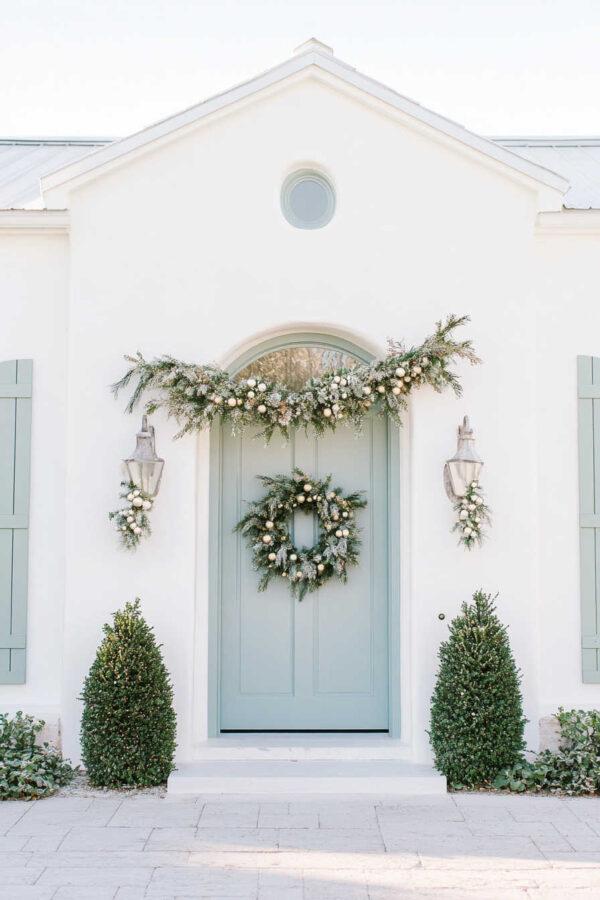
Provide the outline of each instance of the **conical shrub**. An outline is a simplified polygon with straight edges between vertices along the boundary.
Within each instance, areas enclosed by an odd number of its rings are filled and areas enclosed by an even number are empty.
[[[462,605],[461,612],[451,623],[448,638],[439,649],[440,664],[432,700],[430,740],[434,753],[436,766],[454,787],[478,785],[492,780],[500,770],[517,762],[524,748],[523,733],[525,723],[520,686],[521,676],[513,657],[506,628],[497,617],[493,598],[480,590],[474,594],[472,603]]]
[[[176,723],[171,682],[152,630],[142,617],[139,598],[114,614],[113,624],[104,625],[104,637],[84,684],[82,695],[84,706],[81,728],[82,758],[92,785],[107,787],[158,785],[165,782],[173,767]]]

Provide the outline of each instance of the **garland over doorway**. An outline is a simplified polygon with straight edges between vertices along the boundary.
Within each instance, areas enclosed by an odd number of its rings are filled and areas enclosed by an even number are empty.
[[[449,367],[458,360],[465,359],[472,364],[480,363],[470,340],[456,341],[453,336],[455,329],[467,323],[470,317],[451,315],[436,324],[435,332],[419,346],[408,348],[396,341],[389,341],[388,354],[385,358],[351,368],[341,368],[309,380],[301,390],[292,390],[285,385],[252,377],[237,381],[226,371],[212,364],[199,365],[182,362],[166,355],[147,362],[140,353],[127,359],[133,365],[113,387],[114,394],[136,381],[127,409],[130,413],[145,392],[158,391],[160,395],[147,401],[146,410],[149,414],[162,407],[182,426],[178,437],[189,432],[200,432],[217,420],[230,423],[235,433],[247,427],[262,426],[262,433],[268,441],[277,430],[287,439],[294,426],[313,427],[318,435],[349,422],[359,429],[372,408],[401,425],[402,410],[406,409],[408,396],[414,388],[429,385],[439,392],[450,387],[458,397],[462,391],[458,377]]]

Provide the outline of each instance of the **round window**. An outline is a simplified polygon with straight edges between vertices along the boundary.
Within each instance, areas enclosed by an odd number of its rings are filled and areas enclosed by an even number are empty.
[[[335,208],[335,195],[332,186],[326,178],[318,173],[310,171],[301,171],[295,173],[287,178],[283,185],[281,199],[283,213],[290,224],[298,228],[311,229],[320,228],[328,224],[333,216]]]

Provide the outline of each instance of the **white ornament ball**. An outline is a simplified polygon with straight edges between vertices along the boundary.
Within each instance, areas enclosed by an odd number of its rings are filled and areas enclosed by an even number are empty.
[[[142,502],[142,507],[144,510],[148,510],[151,509],[152,505],[151,501],[147,500],[146,500]]]
[[[475,499],[475,503],[477,506],[481,506],[483,503],[483,499],[479,496]]]
[[[297,556],[294,552],[292,555],[291,553],[289,559],[293,562],[297,561]]]
[[[264,404],[259,404],[257,408],[258,412],[262,414],[264,414],[265,413],[267,408],[266,407]]]
[[[253,390],[249,390],[247,394],[247,396],[249,399],[253,399],[255,397],[255,393]]]
[[[139,535],[140,534],[142,533],[142,528],[138,526],[136,526],[134,530],[134,533]]]
[[[411,377],[410,375],[406,375],[404,378],[404,382],[407,383],[408,383],[411,381]]]
[[[258,389],[261,393],[262,392],[266,391],[267,387],[267,386],[264,382],[260,382],[258,385]]]
[[[429,364],[429,360],[427,357],[423,357],[421,361],[421,365],[424,367],[428,366]]]
[[[272,542],[272,538],[270,535],[266,534],[262,536],[262,542],[268,545],[269,544]]]
[[[380,385],[377,387],[377,391],[382,394],[385,393],[385,387],[384,385]]]
[[[473,481],[470,486],[473,488],[477,488],[478,487],[478,483],[477,481]]]
[[[126,499],[130,502],[132,501],[134,496],[133,493],[129,493]]]
[[[400,367],[396,368],[395,373],[398,378],[401,378],[405,376],[406,372],[404,368]]]
[[[269,520],[267,520],[265,524],[267,529],[273,529],[274,525],[273,521]]]
[[[317,570],[320,574],[321,573],[323,572],[325,568],[324,564],[320,563],[317,566]]]
[[[296,499],[298,503],[304,503],[305,501],[305,496],[302,494],[300,494],[296,496]]]
[[[343,536],[343,533],[341,529],[337,529],[335,533],[335,536],[339,538]]]
[[[460,519],[463,520],[467,519],[469,514],[467,510],[466,509],[462,509],[460,513]]]
[[[237,401],[237,405],[240,406],[244,403],[243,402],[242,398],[238,398]]]
[[[237,401],[235,397],[230,397],[227,402],[228,404],[228,406],[233,407],[237,405]]]
[[[246,383],[249,388],[254,388],[256,385],[256,380],[253,378],[249,378]]]
[[[134,498],[140,495],[140,491],[141,490],[137,489],[133,491]]]
[[[342,533],[343,537],[346,537],[346,539],[349,535],[349,530],[347,529],[343,529]]]
[[[342,377],[340,381],[340,383],[342,386],[346,386],[347,384],[348,383],[346,378]]]
[[[213,402],[217,405],[221,404],[223,400],[223,398],[219,395],[215,395],[214,399],[213,397]]]
[[[335,492],[328,492],[326,496],[326,499],[329,500],[333,500],[335,497]]]
[[[137,496],[133,499],[132,503],[134,507],[138,507],[138,508],[143,506],[143,501],[141,497]]]
[[[275,561],[276,559],[276,555],[274,552],[270,552],[268,555],[268,559],[271,561]]]
[[[312,491],[312,486],[310,483],[306,483],[305,485],[304,483],[304,491],[308,493]]]
[[[398,387],[396,386],[392,388],[392,393],[397,396],[398,395],[401,393],[401,389]]]
[[[470,511],[474,511],[476,507],[477,506],[473,503],[469,503],[471,504],[468,504],[468,508]]]
[[[284,571],[283,573],[282,571],[282,577],[286,578],[288,573]]]
[[[333,381],[337,384],[339,384],[341,382],[341,378],[339,375],[335,375],[337,376],[334,376]]]
[[[134,522],[134,518],[132,516],[128,516],[127,518],[127,522],[130,523]]]
[[[348,517],[348,512],[344,511],[342,514],[343,517],[346,518]]]
[[[130,530],[131,530],[134,532],[135,532],[137,527],[138,527],[135,522],[131,522],[129,526]]]
[[[371,387],[367,385],[363,387],[363,393],[364,395],[368,395],[371,394]]]
[[[332,406],[332,410],[334,414],[337,414],[339,412],[340,408],[339,404],[335,403]]]
[[[468,537],[469,536],[472,534],[472,530],[470,527],[466,527],[463,531],[464,535]]]
[[[332,520],[334,521],[338,521],[339,519],[339,515],[338,513],[334,513],[332,516]]]
[[[331,417],[332,413],[332,410],[329,408],[325,408],[323,411],[323,415],[328,418]]]
[[[417,375],[421,374],[422,370],[421,367],[417,366],[415,366],[412,371],[413,371],[413,373]]]
[[[127,531],[127,525],[123,524],[121,527],[122,532],[123,531]]]
[[[342,392],[341,397],[341,398],[345,400],[348,397],[347,392]]]

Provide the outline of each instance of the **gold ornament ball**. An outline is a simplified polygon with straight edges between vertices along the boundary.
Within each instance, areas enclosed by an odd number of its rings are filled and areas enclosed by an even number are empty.
[[[392,388],[392,393],[397,396],[398,395],[401,393],[401,389],[398,387],[396,386]]]

